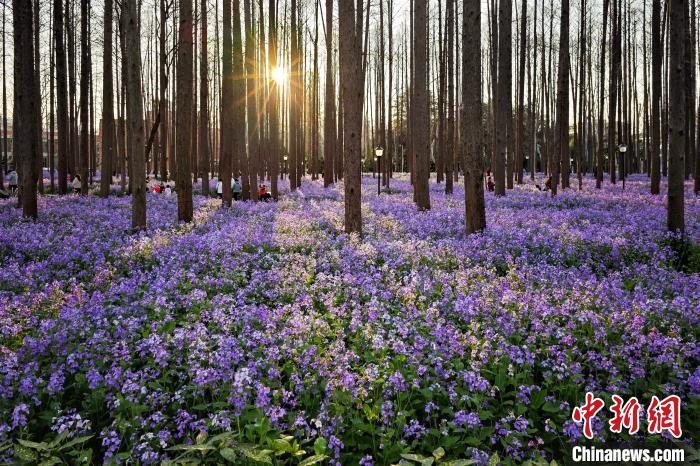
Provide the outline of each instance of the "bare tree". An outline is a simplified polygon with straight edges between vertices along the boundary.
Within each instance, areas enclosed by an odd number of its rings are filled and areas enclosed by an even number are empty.
[[[278,118],[278,105],[279,89],[274,79],[270,84],[269,98],[268,102],[269,124],[270,156],[270,170],[271,194],[274,199],[278,198],[279,143]],[[271,69],[274,69],[277,65],[277,37],[276,0],[269,0],[269,30],[268,57]]]
[[[557,80],[557,110],[556,114],[557,124],[555,139],[556,152],[554,156],[551,191],[552,195],[556,195],[560,169],[562,173],[562,189],[568,188],[569,184],[570,161],[569,157],[569,92],[568,88],[569,70],[569,0],[562,0],[560,25],[559,58]]]
[[[337,137],[336,133],[335,94],[334,68],[333,61],[333,9],[334,5],[333,0],[326,0],[326,27],[325,32],[326,54],[324,114],[324,186],[328,187],[334,180],[334,158],[336,147],[336,141]]]
[[[193,77],[193,25],[192,0],[179,0],[179,22],[177,60],[177,101],[176,122],[177,126],[176,141],[176,186],[178,202],[178,221],[191,222],[193,215],[192,182],[190,166],[192,127]]]
[[[209,196],[209,158],[210,150],[208,132],[209,134],[209,95],[207,37],[207,0],[201,0],[201,43],[200,66],[200,114],[199,137],[199,169],[202,179],[202,195]]]
[[[112,42],[113,26],[113,0],[105,0],[104,18],[103,55],[103,100],[102,123],[102,156],[101,173],[100,196],[105,197],[109,196],[112,177],[114,154],[114,111],[113,88]]]
[[[80,125],[81,129],[80,136],[80,159],[81,195],[87,195],[89,187],[88,178],[89,138],[88,112],[89,86],[89,71],[91,67],[89,51],[90,44],[88,36],[88,27],[89,9],[88,0],[81,0],[81,65],[80,88]]]
[[[651,39],[652,45],[652,63],[651,67],[652,79],[651,120],[650,124],[651,142],[651,148],[650,152],[651,162],[651,194],[660,194],[660,188],[660,127],[661,76],[662,66],[661,20],[661,0],[652,0],[652,17],[651,21],[652,35]]]
[[[495,194],[499,196],[505,195],[506,183],[506,171],[509,165],[506,156],[513,150],[508,145],[509,137],[508,132],[512,118],[511,98],[512,94],[512,0],[499,0],[498,21],[499,26],[498,41],[498,82],[496,123],[494,130],[496,137],[496,147],[493,165],[495,186]]]
[[[219,181],[223,185],[222,198],[223,207],[230,207],[232,199],[231,187],[232,161],[232,154],[234,139],[234,123],[233,76],[232,15],[231,0],[222,0],[223,22],[222,78],[221,93],[221,139],[219,165]],[[235,13],[238,17],[240,13],[238,8]],[[236,5],[240,4],[236,0]]]
[[[58,194],[67,194],[68,149],[69,128],[67,85],[67,72],[66,53],[64,45],[63,10],[63,0],[54,0],[54,36],[56,59],[56,83],[57,105],[58,147]]]
[[[669,137],[670,143],[668,173],[668,209],[667,224],[670,231],[683,233],[685,228],[684,215],[684,185],[685,155],[685,88],[684,84],[685,70],[684,50],[686,21],[685,14],[685,5],[687,0],[669,0],[669,64],[670,78],[668,91],[669,95]]]
[[[36,102],[33,30],[33,11],[32,2],[24,0],[13,0],[13,32],[14,54],[14,122],[14,142],[13,155],[21,157],[21,203],[23,216],[29,218],[38,218],[36,186],[37,184],[36,169],[38,145],[36,134],[38,101]]]
[[[461,150],[464,167],[466,230],[468,234],[482,230],[486,227],[483,176],[482,113],[481,90],[482,81],[481,58],[481,31],[480,0],[465,0],[464,5],[463,21],[462,78],[462,100],[460,124],[462,137],[461,142]]]
[[[358,0],[357,10],[353,0],[339,0],[339,26],[340,74],[342,94],[343,148],[344,156],[343,169],[345,192],[345,232],[362,234],[361,202],[361,160],[362,112],[364,92],[364,79],[357,79],[364,76],[362,59],[363,15],[363,0]]]
[[[415,180],[414,187],[416,202],[419,210],[430,210],[429,184],[430,166],[430,141],[428,128],[430,127],[430,112],[428,82],[428,4],[427,0],[414,0],[414,16],[415,38],[414,51],[415,73],[413,99],[411,107],[415,118],[414,150],[415,154]]]

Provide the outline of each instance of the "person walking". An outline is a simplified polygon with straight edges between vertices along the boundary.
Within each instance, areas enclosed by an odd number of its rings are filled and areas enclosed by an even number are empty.
[[[233,181],[232,185],[233,199],[237,201],[241,199],[242,195],[242,186],[237,177]]]

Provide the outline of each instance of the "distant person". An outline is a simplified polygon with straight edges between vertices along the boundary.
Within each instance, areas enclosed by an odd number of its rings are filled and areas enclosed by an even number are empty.
[[[237,201],[241,199],[242,192],[242,188],[241,184],[238,179],[237,177],[236,179],[234,179],[232,184],[233,198]]]
[[[18,184],[18,176],[16,171],[14,170],[13,170],[8,173],[8,184],[10,191],[10,192],[14,194],[17,190]]]
[[[222,179],[218,179],[216,187],[216,191],[217,195],[218,198],[222,198],[223,194],[223,184],[221,180]]]
[[[488,176],[487,183],[487,187],[488,191],[493,192],[495,189],[495,184],[491,176]]]
[[[264,184],[259,186],[258,195],[259,193],[259,200],[262,201],[267,201],[271,198],[271,194],[266,191],[266,187]]]
[[[552,177],[551,175],[546,179],[545,183],[545,187],[544,191],[550,191],[552,188]]]
[[[170,185],[168,184],[167,184],[164,189],[164,192],[166,196],[171,196],[172,194],[172,189]]]
[[[72,183],[72,187],[75,194],[76,194],[80,193],[81,189],[81,179],[80,175],[76,174],[73,179]]]

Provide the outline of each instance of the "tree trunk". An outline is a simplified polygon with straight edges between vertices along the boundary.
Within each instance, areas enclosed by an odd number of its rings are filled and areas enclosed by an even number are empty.
[[[159,91],[159,112],[161,117],[159,131],[160,160],[161,181],[168,181],[168,149],[169,145],[168,132],[169,127],[168,122],[168,114],[167,110],[168,106],[166,90],[168,86],[167,59],[166,40],[166,27],[168,11],[166,4],[166,0],[160,0],[159,54],[159,78],[160,82]]]
[[[280,144],[278,126],[278,103],[279,87],[273,79],[270,84],[270,94],[268,103],[269,123],[270,157],[270,171],[271,193],[273,199],[278,199],[278,179]],[[269,30],[268,59],[270,63],[270,68],[274,70],[277,65],[277,33],[276,10],[276,0],[269,0]],[[251,185],[251,193],[255,187]]]
[[[512,0],[500,0],[498,16],[499,29],[498,40],[498,81],[496,125],[493,129],[496,135],[496,148],[494,160],[494,167],[495,195],[500,196],[505,195],[506,183],[506,171],[508,167],[509,154],[513,149],[507,145],[510,139],[508,132],[512,118],[512,33]]]
[[[456,136],[455,127],[455,68],[454,64],[455,28],[455,0],[447,0],[447,8],[446,15],[447,25],[446,29],[447,39],[447,49],[446,53],[447,65],[447,100],[446,123],[446,152],[444,160],[445,164],[445,194],[452,194],[454,181],[453,171],[455,170],[454,164],[455,156],[455,140]]]
[[[342,94],[343,151],[344,155],[343,167],[345,199],[345,233],[355,233],[362,236],[361,199],[361,152],[362,130],[362,111],[364,92],[364,85],[362,60],[363,0],[358,0],[357,12],[353,0],[339,0],[339,38],[340,74]]]
[[[415,182],[414,187],[417,207],[420,211],[430,209],[429,187],[430,165],[430,141],[428,128],[430,127],[430,109],[428,83],[428,30],[427,26],[428,10],[428,0],[415,0],[414,5],[415,46],[414,50],[415,72],[413,102],[411,106],[415,119],[414,149],[415,153]]]
[[[193,80],[193,31],[192,0],[179,0],[179,21],[177,59],[177,97],[176,120],[177,129],[176,138],[176,186],[178,202],[178,221],[191,222],[193,214],[192,181],[190,165],[192,129]]]
[[[232,62],[230,79],[232,80],[232,121],[231,150],[232,155],[231,166],[233,175],[238,177],[241,167],[241,162],[247,159],[246,144],[246,83],[244,79],[236,79],[237,76],[244,76],[245,72],[243,57],[240,6],[240,0],[233,0],[231,5],[232,21],[231,27],[232,37]],[[231,206],[231,171],[227,176],[223,177],[222,182],[224,193],[224,204]]]
[[[103,85],[102,139],[102,154],[101,175],[100,196],[105,197],[109,196],[112,177],[114,154],[114,123],[113,80],[112,51],[113,17],[113,0],[105,0],[104,22]]]
[[[662,61],[661,24],[661,0],[652,0],[652,17],[651,21],[652,35],[651,39],[652,45],[652,63],[651,67],[652,79],[651,120],[650,128],[651,138],[651,148],[650,152],[651,162],[651,194],[660,194],[660,188],[660,119],[661,83]]]
[[[335,72],[333,62],[333,0],[326,0],[326,28],[325,32],[326,54],[326,68],[324,110],[324,186],[327,187],[334,183],[334,160],[336,148],[336,120],[335,87],[334,76]]]
[[[68,125],[69,120],[68,111],[67,80],[67,72],[66,53],[64,45],[63,10],[63,4],[62,0],[54,0],[54,35],[56,59],[56,84],[57,106],[58,154],[58,193],[62,195],[67,193],[68,145],[69,130]]]
[[[88,19],[89,15],[88,0],[81,0],[81,59],[80,92],[80,149],[79,158],[80,162],[81,190],[81,195],[87,195],[89,190],[88,175],[89,145],[89,125],[88,121],[89,89],[89,74],[90,66],[89,49],[90,45],[88,35]]]
[[[463,21],[462,80],[462,114],[460,119],[461,131],[461,150],[464,167],[466,230],[468,234],[483,230],[486,226],[483,175],[482,116],[481,87],[482,74],[481,69],[481,33],[480,0],[465,0],[464,5]]]
[[[523,151],[525,127],[524,101],[525,87],[526,42],[527,12],[527,0],[522,0],[521,14],[520,39],[520,48],[519,52],[520,58],[519,62],[518,101],[518,126],[514,151],[515,165],[515,179],[518,184],[522,184],[523,180]]]
[[[684,190],[685,146],[685,89],[684,83],[685,71],[684,48],[686,23],[685,18],[685,5],[687,0],[669,0],[669,55],[669,69],[670,73],[669,90],[669,136],[670,142],[668,176],[668,212],[667,223],[669,231],[684,233]]]
[[[210,150],[208,132],[209,134],[209,94],[208,71],[207,34],[207,0],[201,0],[201,44],[200,67],[200,110],[199,142],[198,146],[199,154],[199,170],[201,174],[202,182],[202,193],[205,197],[209,195],[209,158]]]
[[[559,47],[559,56],[557,82],[557,117],[556,149],[553,165],[553,173],[551,191],[552,195],[556,195],[560,169],[562,173],[562,189],[568,188],[569,184],[570,161],[569,156],[569,94],[568,90],[569,68],[569,0],[562,0]]]
[[[36,219],[38,215],[37,206],[37,193],[36,188],[37,182],[36,171],[38,144],[36,136],[37,132],[37,116],[38,102],[36,101],[33,30],[33,13],[32,2],[24,0],[13,0],[13,33],[14,55],[14,118],[13,133],[14,139],[13,156],[21,160],[21,201],[23,217]]]
[[[223,43],[221,101],[221,137],[218,180],[222,183],[223,188],[222,197],[222,205],[230,208],[232,199],[230,182],[232,170],[232,165],[234,137],[234,112],[233,89],[233,60],[231,0],[223,0],[222,4],[223,18]],[[239,9],[234,14],[239,15]]]
[[[122,16],[126,53],[124,57],[127,70],[126,77],[126,96],[128,128],[127,133],[128,154],[131,161],[129,176],[132,193],[132,230],[146,229],[146,191],[144,149],[144,128],[141,80],[140,29],[138,15],[138,8],[136,0],[128,0],[122,3]]]

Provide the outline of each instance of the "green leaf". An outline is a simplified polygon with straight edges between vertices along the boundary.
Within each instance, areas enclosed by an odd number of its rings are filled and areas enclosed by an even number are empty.
[[[474,460],[470,459],[459,459],[455,460],[452,460],[445,463],[442,463],[442,466],[468,466],[472,464],[474,464]]]
[[[37,457],[36,452],[32,449],[28,447],[21,445],[16,445],[14,448],[15,455],[20,459],[26,461],[36,461]]]
[[[200,445],[204,443],[206,440],[207,439],[207,435],[206,431],[202,431],[196,436],[195,440],[196,444]]]
[[[321,462],[328,458],[328,456],[326,455],[318,455],[318,454],[307,458],[303,460],[299,463],[299,466],[308,466],[316,464]]]
[[[408,460],[413,461],[420,463],[421,463],[427,459],[427,458],[421,455],[417,454],[401,454],[401,457]]]
[[[253,450],[243,450],[244,455],[248,458],[254,461],[267,464],[272,464],[272,460],[269,456],[257,451]]]
[[[444,448],[440,447],[439,447],[433,451],[432,454],[435,458],[435,459],[439,461],[440,459],[444,457],[445,453],[445,452]]]
[[[327,440],[322,437],[318,437],[314,443],[314,451],[316,455],[321,455],[326,453],[327,449]]]
[[[44,442],[39,443],[31,441],[21,439],[17,439],[18,443],[23,446],[28,448],[31,449],[42,451],[48,451],[48,445]]]
[[[219,453],[221,457],[230,462],[234,463],[236,462],[238,458],[235,452],[232,448],[224,448],[219,451]]]
[[[57,464],[61,464],[63,462],[57,457],[53,456],[39,463],[39,466],[52,466]]]
[[[488,466],[497,466],[500,464],[501,460],[498,454],[496,453],[494,453],[489,459],[487,465]]]
[[[288,452],[292,450],[291,445],[287,440],[283,439],[279,438],[281,439],[276,439],[271,442],[271,446],[274,451],[277,452]]]
[[[86,436],[78,437],[72,440],[61,446],[59,450],[65,450],[76,445],[84,443],[94,437],[94,435],[90,435]]]

